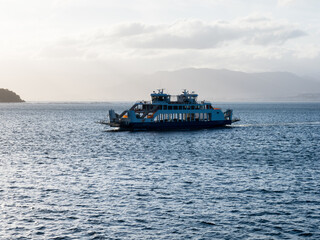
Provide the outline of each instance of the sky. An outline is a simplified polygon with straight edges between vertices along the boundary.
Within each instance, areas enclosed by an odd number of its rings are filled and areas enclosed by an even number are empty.
[[[120,0],[116,1],[98,0],[0,0],[0,88],[8,88],[15,91],[24,99],[30,101],[104,101],[125,99],[125,96],[115,96],[114,89],[125,88],[128,81],[134,81],[138,76],[159,71],[174,70],[193,67],[200,68],[226,69],[249,72],[283,71],[320,79],[320,0],[167,0]]]

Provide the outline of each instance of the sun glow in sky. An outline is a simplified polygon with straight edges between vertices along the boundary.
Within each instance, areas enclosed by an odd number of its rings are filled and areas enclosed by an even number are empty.
[[[319,79],[320,54],[320,0],[242,0],[164,0],[160,1],[146,0],[121,0],[117,1],[99,0],[0,0],[0,65],[0,87],[9,88],[17,92],[26,100],[104,100],[117,99],[112,94],[112,89],[120,87],[134,76],[162,70],[172,70],[189,67],[227,69],[249,72],[272,71],[286,71]]]

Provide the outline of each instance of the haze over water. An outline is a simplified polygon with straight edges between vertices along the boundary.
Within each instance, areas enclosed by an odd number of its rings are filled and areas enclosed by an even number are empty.
[[[320,0],[272,0],[266,1],[238,0],[212,0],[208,1],[188,0],[161,1],[143,0],[122,0],[117,2],[109,0],[28,0],[0,1],[0,33],[1,37],[0,52],[0,88],[7,88],[18,93],[25,101],[133,101],[143,98],[157,88],[165,88],[173,94],[182,89],[194,90],[206,99],[219,97],[219,101],[291,101],[294,96],[294,101],[319,101],[320,97],[320,30]],[[159,82],[154,81],[159,72],[175,73],[187,69],[206,69],[217,70],[226,69],[232,71],[225,74],[217,73],[215,78],[203,72],[194,73],[187,72],[183,77],[183,84],[178,84],[167,78],[160,78]],[[167,77],[177,80],[176,75]],[[167,80],[171,85],[164,84]]]
[[[127,108],[132,104],[120,103],[48,103],[0,104],[0,208],[0,239],[216,239],[320,239],[320,201],[319,197],[320,179],[320,103],[218,104],[222,109],[232,108],[241,121],[228,128],[194,131],[152,132],[115,132],[94,122],[105,118],[109,108],[113,108],[118,112]]]

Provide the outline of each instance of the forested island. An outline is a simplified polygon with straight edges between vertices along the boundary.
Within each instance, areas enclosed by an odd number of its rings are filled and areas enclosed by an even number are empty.
[[[21,99],[20,96],[15,93],[14,92],[7,89],[0,88],[0,102],[10,103],[13,102],[23,102],[25,101]]]

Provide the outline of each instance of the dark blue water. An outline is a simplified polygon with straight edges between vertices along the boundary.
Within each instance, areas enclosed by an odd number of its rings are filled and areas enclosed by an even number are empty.
[[[222,108],[232,107],[242,121],[229,128],[193,131],[155,132],[107,132],[105,127],[94,122],[105,117],[108,109],[112,107],[119,111],[128,108],[130,104],[85,103],[71,104],[38,104],[25,103],[21,104],[0,104],[0,239],[284,239],[320,239],[320,104],[219,104]]]

